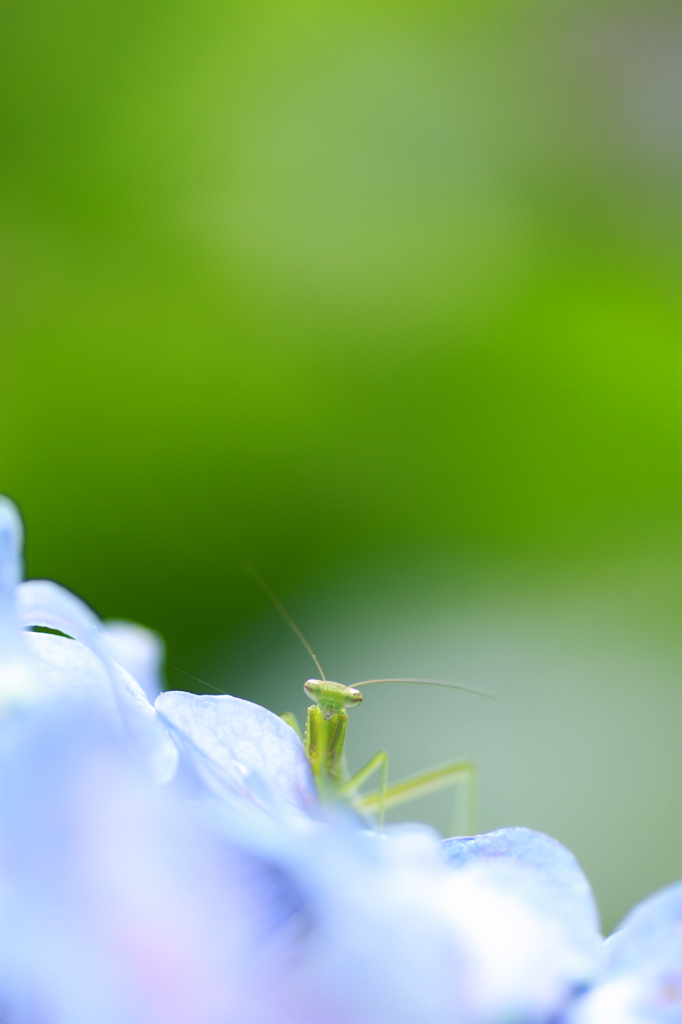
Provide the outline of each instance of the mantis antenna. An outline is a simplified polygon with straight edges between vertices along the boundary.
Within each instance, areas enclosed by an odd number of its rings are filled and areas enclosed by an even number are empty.
[[[326,677],[318,659],[302,632],[280,600],[255,567],[250,562],[243,562],[244,567],[250,574],[268,597],[301,642],[310,656],[321,675],[321,679],[326,682]]]
[[[448,681],[410,678],[387,678],[385,679],[375,679],[354,683],[352,687],[356,688],[367,685],[381,683],[401,683],[431,685],[449,687],[476,694],[492,699],[496,696],[484,690]]]
[[[216,687],[212,684],[200,679],[197,677],[176,666],[168,664],[168,668],[172,669],[194,680],[204,686],[206,686],[218,693],[222,695],[228,695],[227,692]]]

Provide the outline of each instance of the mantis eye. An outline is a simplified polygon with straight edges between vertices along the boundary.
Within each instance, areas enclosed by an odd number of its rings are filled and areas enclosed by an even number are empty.
[[[351,708],[357,706],[362,701],[363,697],[362,693],[359,690],[352,687],[347,687],[346,690],[344,704],[346,708]]]
[[[321,680],[310,679],[305,682],[303,687],[305,692],[311,699],[317,703],[324,689],[325,685]]]

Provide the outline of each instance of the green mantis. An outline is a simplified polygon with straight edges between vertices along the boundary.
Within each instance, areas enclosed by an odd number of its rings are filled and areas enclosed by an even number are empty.
[[[388,753],[382,749],[352,776],[348,773],[344,751],[349,709],[358,705],[364,699],[359,687],[379,683],[417,683],[452,686],[457,685],[428,680],[406,679],[388,679],[366,680],[351,687],[324,679],[310,679],[304,683],[304,691],[315,702],[308,708],[306,728],[303,736],[293,713],[281,715],[301,736],[322,801],[341,800],[351,803],[361,813],[378,815],[380,829],[387,810],[450,786],[463,786],[467,803],[463,832],[470,834],[475,830],[475,803],[476,769],[472,761],[456,760],[417,774],[388,786]],[[381,781],[378,789],[361,795],[359,791],[366,781],[380,769]]]
[[[367,680],[348,686],[327,679],[317,658],[304,636],[279,599],[252,566],[246,566],[298,637],[316,665],[321,677],[304,682],[304,690],[314,703],[308,708],[305,734],[301,730],[295,715],[289,711],[281,716],[299,735],[310,763],[320,798],[324,801],[345,801],[363,815],[377,815],[380,829],[383,824],[385,811],[447,787],[461,787],[465,798],[465,810],[453,832],[471,834],[475,831],[476,767],[471,761],[455,760],[388,785],[388,753],[382,749],[352,776],[348,772],[344,750],[349,710],[361,703],[363,696],[360,687],[377,684],[419,684],[445,686],[479,694],[488,697],[493,696],[484,691],[448,682],[419,679],[381,679]],[[381,771],[379,789],[361,795],[360,789],[376,771]]]

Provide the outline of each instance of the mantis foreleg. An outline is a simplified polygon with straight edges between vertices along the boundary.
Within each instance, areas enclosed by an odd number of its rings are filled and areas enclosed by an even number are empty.
[[[410,777],[397,783],[386,789],[381,788],[356,799],[356,804],[360,810],[375,813],[382,807],[386,809],[399,806],[412,800],[438,791],[449,786],[464,786],[466,795],[464,813],[458,808],[457,820],[454,824],[453,834],[471,834],[475,831],[476,807],[476,769],[474,763],[463,761],[455,761]]]
[[[303,742],[304,737],[296,715],[292,712],[286,712],[278,716],[295,731],[299,739]]]

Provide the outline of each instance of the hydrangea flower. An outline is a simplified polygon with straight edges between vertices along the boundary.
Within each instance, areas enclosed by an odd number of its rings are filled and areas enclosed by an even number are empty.
[[[157,636],[129,623],[104,624],[73,594],[49,581],[21,582],[21,523],[12,503],[0,498],[0,1018],[8,1024],[507,1024],[551,1024],[638,1024],[673,1014],[682,894],[677,888],[639,909],[601,953],[597,916],[589,885],[572,855],[556,841],[527,829],[506,829],[484,836],[445,840],[422,826],[394,826],[379,834],[350,808],[320,803],[303,747],[291,727],[262,707],[233,697],[158,692],[162,648]],[[32,625],[57,629],[66,636],[27,632]]]
[[[432,933],[444,926],[455,938],[456,955],[451,955],[450,971],[458,972],[459,1013],[473,1020],[522,1019],[528,1022],[546,1020],[594,975],[600,942],[597,912],[589,886],[574,857],[554,840],[526,829],[510,829],[475,839],[452,839],[439,847],[431,833],[393,829],[384,844],[372,837],[371,847],[378,847],[382,858],[412,842],[424,858],[421,876],[411,880],[412,892],[419,890],[421,911],[430,908]],[[336,830],[330,851],[319,855],[328,833],[317,822],[322,812],[315,796],[311,774],[301,743],[292,729],[265,709],[237,698],[168,692],[159,696],[155,704],[181,745],[184,756],[213,793],[232,804],[246,800],[287,824],[286,836],[307,834],[307,844],[297,838],[293,860],[282,859],[302,891],[322,872],[322,883],[338,872],[337,891],[347,905],[350,873],[360,876],[361,868],[351,868],[359,843],[357,835],[346,850]],[[392,933],[384,939],[385,960],[399,966],[393,914],[385,914]],[[335,850],[345,849],[337,870],[330,872]],[[385,865],[376,878],[388,878],[396,868]],[[341,936],[346,929],[337,929],[336,954],[340,961]],[[376,880],[371,890],[375,900],[380,889]]]

